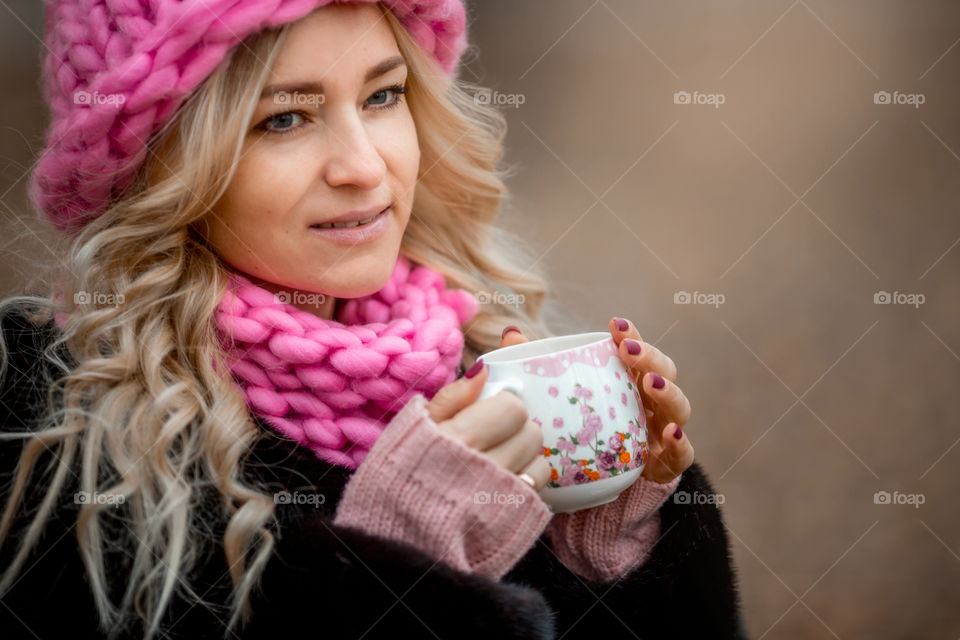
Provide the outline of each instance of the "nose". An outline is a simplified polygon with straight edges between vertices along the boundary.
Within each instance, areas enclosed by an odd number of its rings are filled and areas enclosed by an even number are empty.
[[[361,116],[354,112],[328,120],[329,135],[327,141],[330,150],[325,165],[325,181],[333,187],[351,184],[364,189],[372,189],[380,185],[385,176],[386,169],[385,164]]]

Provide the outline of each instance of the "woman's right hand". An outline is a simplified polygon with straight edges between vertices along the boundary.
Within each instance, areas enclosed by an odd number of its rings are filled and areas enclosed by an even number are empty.
[[[500,466],[516,474],[527,473],[534,481],[533,489],[538,492],[545,487],[550,478],[550,467],[543,453],[543,434],[537,424],[529,420],[526,408],[522,401],[510,391],[502,391],[482,400],[476,401],[487,379],[489,368],[482,365],[480,371],[469,378],[465,376],[441,388],[427,405],[430,415],[441,431],[487,456]]]

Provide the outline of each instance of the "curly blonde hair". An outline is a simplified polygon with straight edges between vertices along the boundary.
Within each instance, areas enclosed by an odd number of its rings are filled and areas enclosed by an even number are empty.
[[[243,459],[258,437],[258,429],[228,371],[215,332],[214,311],[226,287],[226,268],[194,229],[231,182],[259,95],[291,25],[259,32],[233,51],[149,142],[149,156],[124,194],[64,244],[62,264],[46,281],[49,294],[12,296],[0,303],[0,316],[26,308],[38,322],[62,312],[67,319],[43,356],[48,363],[46,405],[33,431],[0,433],[5,440],[22,439],[24,444],[0,524],[0,547],[7,541],[34,468],[46,450],[53,454],[49,484],[13,560],[0,578],[0,594],[11,587],[58,501],[68,473],[78,473],[82,493],[117,496],[121,507],[93,501],[80,505],[75,532],[103,631],[112,637],[139,620],[148,639],[160,633],[163,614],[176,594],[217,611],[217,604],[201,599],[187,581],[207,544],[222,545],[233,586],[225,635],[250,619],[250,595],[272,553],[276,523],[272,493],[243,481]],[[448,284],[472,291],[483,304],[465,327],[464,368],[498,345],[504,325],[517,324],[531,340],[552,335],[540,317],[548,301],[543,273],[519,266],[537,263],[523,242],[494,223],[507,202],[506,171],[500,168],[507,122],[496,108],[473,99],[479,87],[460,80],[450,81],[389,11],[379,5],[409,66],[408,103],[417,128],[422,159],[412,214],[400,248],[403,254],[444,274]],[[128,549],[133,561],[120,604],[112,601],[103,555],[117,548]],[[0,336],[0,377],[7,378],[8,348]],[[74,305],[74,292],[99,292],[89,304]],[[202,498],[212,488],[218,493],[216,514]],[[208,523],[226,521],[222,536]],[[61,357],[65,348],[74,362]]]

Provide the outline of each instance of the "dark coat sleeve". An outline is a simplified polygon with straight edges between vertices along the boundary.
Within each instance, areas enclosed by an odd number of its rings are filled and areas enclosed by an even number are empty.
[[[743,638],[744,634],[740,617],[736,581],[725,528],[718,507],[713,504],[681,504],[669,498],[661,508],[661,536],[646,562],[622,578],[608,582],[590,581],[571,571],[554,555],[546,535],[503,579],[538,587],[557,614],[557,634],[562,635],[603,628],[606,632],[623,637],[657,638],[676,637]],[[715,493],[701,466],[695,462],[683,475],[674,495],[684,492]]]

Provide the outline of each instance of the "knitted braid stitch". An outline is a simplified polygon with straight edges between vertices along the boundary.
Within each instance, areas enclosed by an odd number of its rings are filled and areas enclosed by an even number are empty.
[[[130,183],[147,155],[147,143],[235,45],[254,32],[296,20],[331,2],[373,2],[377,0],[46,0],[46,57],[43,64],[43,94],[52,114],[45,145],[27,191],[37,210],[61,230],[75,230],[103,211]],[[457,61],[466,47],[465,10],[460,0],[381,0],[448,75],[455,76]]]
[[[345,301],[334,320],[327,320],[293,306],[235,272],[218,308],[216,319],[231,370],[251,410],[284,435],[309,448],[322,460],[353,469],[359,466],[388,422],[414,395],[421,393],[428,399],[456,377],[464,343],[461,325],[475,315],[478,303],[467,290],[446,288],[443,276],[431,268],[413,264],[401,254],[387,283],[378,293]]]

